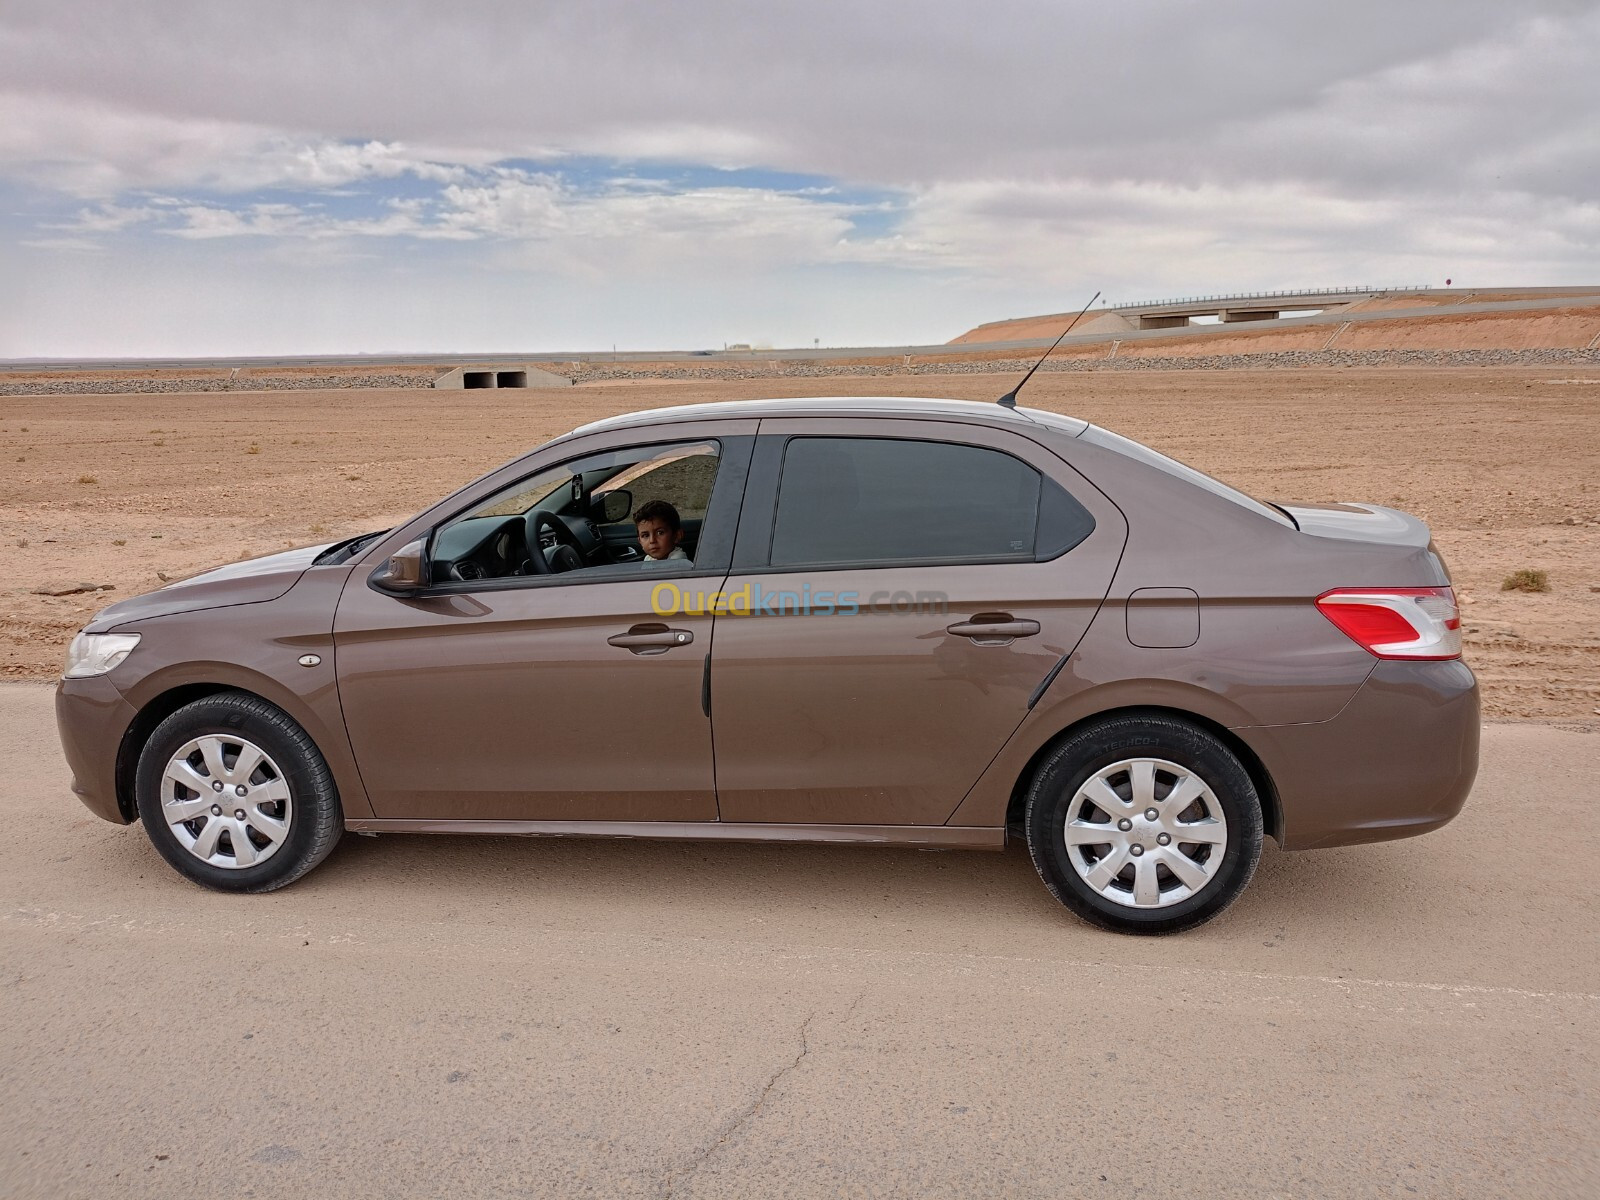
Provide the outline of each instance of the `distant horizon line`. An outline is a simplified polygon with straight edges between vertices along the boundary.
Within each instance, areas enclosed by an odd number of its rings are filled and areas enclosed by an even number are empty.
[[[721,349],[625,349],[489,351],[410,351],[402,350],[240,355],[58,356],[0,357],[0,371],[80,369],[85,370],[352,366],[459,365],[482,364],[691,360],[829,359],[844,356],[886,357],[923,355],[956,356],[1012,349],[1023,352],[1050,344],[1051,337],[964,342],[959,339],[989,326],[1047,320],[1062,314],[1045,313],[1032,316],[1008,317],[981,323],[951,341],[921,344],[776,346],[732,343]],[[1068,337],[1063,345],[1119,340],[1144,340],[1250,330],[1261,332],[1293,325],[1351,321],[1392,320],[1502,310],[1493,297],[1505,297],[1503,312],[1561,307],[1562,299],[1600,294],[1600,285],[1468,287],[1435,287],[1419,285],[1401,289],[1318,290],[1246,293],[1097,306],[1096,313],[1124,313],[1210,301],[1272,297],[1288,301],[1340,295],[1409,295],[1486,297],[1485,302],[1438,305],[1426,310],[1398,309],[1345,313],[1335,310],[1238,325],[1193,325],[1156,329],[1132,329],[1115,334],[1090,330]]]

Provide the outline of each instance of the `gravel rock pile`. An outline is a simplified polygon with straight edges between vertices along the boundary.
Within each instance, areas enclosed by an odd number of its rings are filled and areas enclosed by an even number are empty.
[[[1258,354],[1120,357],[1115,359],[1062,358],[1045,361],[1040,372],[1266,369],[1281,368],[1426,366],[1433,367],[1539,366],[1600,366],[1600,350],[1557,349],[1519,350],[1326,350],[1324,351],[1277,351]],[[1010,359],[939,361],[837,364],[804,360],[685,366],[662,365],[643,368],[609,364],[585,364],[573,374],[577,382],[649,378],[672,379],[748,379],[786,377],[872,376],[996,373],[1026,370],[1036,360],[1032,356]]]
[[[430,387],[438,372],[430,368],[425,370],[399,371],[357,375],[251,375],[231,379],[226,375],[199,378],[118,376],[101,378],[85,374],[64,375],[58,378],[22,380],[12,380],[0,375],[0,395],[22,395],[229,392],[248,392],[268,390],[391,389]]]

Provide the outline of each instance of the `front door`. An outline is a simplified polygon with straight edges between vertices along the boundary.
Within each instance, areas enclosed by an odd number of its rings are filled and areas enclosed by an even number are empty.
[[[725,575],[751,438],[713,436],[684,443],[591,455],[515,480],[438,524],[432,534],[434,587],[419,595],[386,595],[359,569],[346,586],[334,623],[338,685],[352,744],[376,817],[445,821],[708,821],[717,819],[710,722],[702,697],[713,628],[710,615],[657,615],[654,597],[662,581],[714,588]],[[620,562],[602,537],[608,477],[629,493],[630,510],[667,503],[694,532],[680,544],[686,554],[658,563]],[[734,435],[753,433],[754,422],[721,425]],[[532,553],[544,555],[553,573],[532,570]]]
[[[1035,694],[1080,640],[1109,586],[1127,529],[1118,510],[1059,459],[1025,437],[984,427],[862,419],[819,421],[763,421],[729,581],[730,615],[718,617],[711,678],[720,813],[723,821],[895,825],[942,825],[1023,719]]]
[[[354,579],[340,607],[336,638],[339,685],[351,741],[377,817],[452,820],[713,820],[716,816],[709,722],[701,708],[703,661],[711,642],[711,617],[675,617],[665,622],[651,612],[652,579],[485,592],[407,601],[372,591]],[[659,653],[613,643],[632,631],[657,634]]]

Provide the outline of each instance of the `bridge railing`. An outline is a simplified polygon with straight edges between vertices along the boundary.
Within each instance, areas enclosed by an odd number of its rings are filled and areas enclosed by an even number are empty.
[[[1126,302],[1108,306],[1111,310],[1174,307],[1187,304],[1270,299],[1366,295],[1384,292],[1417,292],[1429,290],[1432,285],[1398,286],[1386,285],[1382,286],[1354,286],[1226,294],[1202,295],[1169,299]]]

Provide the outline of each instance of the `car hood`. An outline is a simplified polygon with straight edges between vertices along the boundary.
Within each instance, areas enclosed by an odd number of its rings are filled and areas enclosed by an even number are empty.
[[[225,565],[168,585],[156,591],[115,603],[97,613],[86,629],[95,632],[104,632],[131,622],[192,611],[269,601],[286,594],[331,542]]]

